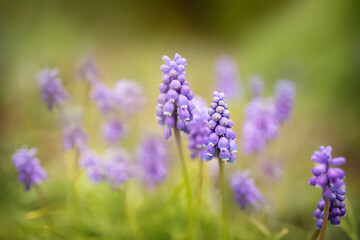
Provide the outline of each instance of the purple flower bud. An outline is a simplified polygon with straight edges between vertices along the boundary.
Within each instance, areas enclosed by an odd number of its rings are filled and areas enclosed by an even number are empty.
[[[167,127],[165,127],[164,130],[164,136],[167,140],[171,135],[171,128]]]
[[[163,119],[165,115],[163,113],[163,107],[156,107],[156,118],[159,120]]]
[[[345,158],[343,157],[338,157],[336,158],[330,159],[329,162],[330,164],[337,165],[341,165],[345,163]]]
[[[182,87],[181,83],[177,80],[172,80],[170,84],[170,87],[173,89],[178,91],[179,90],[181,89],[179,88],[183,88]]]
[[[181,88],[181,94],[186,95],[188,95],[189,94],[191,90],[190,89],[187,85],[182,85]]]
[[[210,120],[209,119],[208,124],[209,129],[213,129],[211,130],[215,129],[216,125],[217,127],[217,124],[214,120]]]
[[[327,169],[325,168],[327,168],[325,164],[320,164],[316,166],[312,169],[312,173],[316,176],[318,176],[326,172]]]
[[[215,128],[215,133],[220,136],[223,136],[227,131],[228,130],[224,127],[220,125],[216,125],[218,126]]]
[[[225,137],[221,137],[218,142],[218,148],[221,150],[228,149],[230,144],[229,145],[229,140]]]
[[[171,102],[175,102],[177,100],[178,96],[178,94],[176,90],[170,89],[167,93],[167,99]]]
[[[179,118],[177,120],[177,128],[180,130],[184,130],[186,128],[185,121]]]
[[[276,94],[275,92],[276,97],[275,98],[276,114],[279,121],[284,122],[290,118],[294,103],[295,99],[295,86],[293,82],[286,80],[279,80],[276,85],[275,90]]]
[[[209,146],[213,147],[213,145],[214,147],[217,143],[218,145],[219,137],[216,133],[212,133],[212,135],[211,133],[208,139],[208,142]]]
[[[319,218],[316,224],[317,228],[321,228],[320,229],[322,228],[323,220],[322,218]]]
[[[162,77],[162,79],[161,80],[164,84],[169,85],[171,81],[171,77],[167,74],[163,74]]]
[[[164,105],[163,109],[165,117],[166,116],[172,116],[173,113],[175,109],[175,106],[173,102],[167,101]]]
[[[166,126],[170,128],[173,128],[175,125],[175,117],[173,116],[166,116],[165,121]]]
[[[218,113],[214,113],[212,116],[212,119],[217,122],[218,121],[219,121],[222,116],[220,116],[222,115]]]
[[[231,153],[236,153],[237,151],[237,144],[235,140],[229,140],[229,149]]]
[[[158,98],[157,101],[157,106],[162,106],[166,103],[167,99],[167,94],[163,93],[161,93]]]
[[[177,101],[177,105],[181,108],[187,108],[188,104],[188,100],[185,95],[180,94]]]
[[[158,88],[159,89],[161,93],[167,93],[168,89],[169,91],[169,86],[167,84],[163,83],[161,83]]]
[[[185,121],[191,120],[190,119],[190,114],[187,108],[178,108],[178,112],[179,118]]]
[[[236,134],[232,129],[228,128],[226,130],[226,137],[229,139],[235,140],[236,138]]]
[[[333,216],[335,217],[331,217],[330,220],[331,224],[334,225],[340,225],[340,217],[338,216]]]
[[[230,159],[230,155],[231,155],[228,149],[220,149],[219,157],[224,161],[228,161]]]

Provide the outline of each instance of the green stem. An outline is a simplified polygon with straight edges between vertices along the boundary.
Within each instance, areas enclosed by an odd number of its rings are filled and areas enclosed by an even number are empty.
[[[329,213],[329,200],[327,200],[326,202],[325,200],[324,211],[323,222],[322,227],[320,233],[320,238],[318,239],[323,240],[324,240],[327,226],[328,219]]]
[[[318,228],[316,228],[311,238],[311,240],[316,240],[320,232],[320,229]]]
[[[124,207],[125,213],[129,223],[131,229],[136,239],[140,240],[144,239],[142,234],[139,228],[135,219],[135,217],[128,203],[128,195],[126,189],[127,186],[126,185],[124,186],[123,195]]]
[[[190,238],[192,238],[192,223],[193,219],[192,214],[192,199],[190,186],[189,181],[189,177],[185,160],[184,155],[182,149],[181,138],[179,130],[175,127],[174,129],[174,133],[180,158],[182,167],[183,176],[185,184],[187,198],[188,208],[188,212],[189,230]]]
[[[199,162],[199,173],[198,190],[198,205],[200,206],[202,199],[202,193],[204,173],[204,162],[205,161],[201,160]]]
[[[222,239],[227,240],[225,239],[229,239],[228,226],[227,218],[226,199],[225,184],[225,180],[224,161],[220,158],[218,159],[219,167],[219,184],[222,197]]]
[[[36,185],[35,188],[38,199],[40,203],[40,204],[45,212],[44,217],[45,215],[45,222],[48,227],[52,225],[52,220],[50,216],[49,216],[47,212],[48,210],[48,205],[43,193],[43,192],[40,186],[38,185]]]

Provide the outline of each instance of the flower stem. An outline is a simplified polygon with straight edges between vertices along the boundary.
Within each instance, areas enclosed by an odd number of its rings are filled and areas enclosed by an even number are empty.
[[[45,215],[45,222],[47,226],[48,226],[52,225],[52,221],[51,217],[47,214],[48,209],[48,205],[43,193],[43,192],[40,186],[38,185],[36,185],[35,188],[38,199],[41,205],[45,212],[44,217]]]
[[[124,207],[125,213],[129,223],[131,229],[136,239],[140,240],[144,239],[142,234],[139,228],[135,219],[135,217],[130,207],[129,208],[128,200],[127,185],[125,185],[123,191],[123,195]]]
[[[218,159],[219,167],[219,184],[222,197],[222,239],[224,239],[224,240],[229,238],[228,227],[227,216],[226,201],[225,184],[225,180],[224,161],[220,158]]]
[[[311,238],[311,240],[316,240],[320,232],[320,229],[318,228],[316,228]]]
[[[184,155],[182,149],[181,138],[179,130],[176,128],[174,128],[174,133],[181,162],[183,175],[186,190],[188,207],[188,212],[189,230],[190,238],[192,238],[192,223],[193,219],[192,214],[192,199],[190,186],[189,181],[189,177],[185,160]]]
[[[200,205],[202,200],[202,193],[204,173],[204,162],[205,161],[201,160],[199,162],[199,173],[198,177],[199,175],[198,188],[198,205]]]
[[[323,240],[324,240],[327,226],[328,219],[329,213],[329,200],[327,200],[326,202],[325,200],[324,211],[323,222],[322,227],[320,233],[320,238],[318,239]]]

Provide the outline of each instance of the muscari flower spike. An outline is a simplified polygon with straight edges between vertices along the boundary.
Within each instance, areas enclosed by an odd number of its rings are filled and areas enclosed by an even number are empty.
[[[116,143],[126,135],[127,131],[125,125],[121,120],[115,118],[114,119],[110,119],[110,120],[105,122],[102,127],[102,135],[106,142],[111,143]]]
[[[78,81],[85,80],[90,84],[92,85],[96,84],[99,80],[99,71],[95,61],[93,59],[89,58],[88,57],[78,69],[77,72],[77,79]]]
[[[169,167],[168,164],[168,158],[169,154],[167,145],[165,140],[155,135],[148,135],[142,141],[138,148],[138,157],[140,166],[142,170],[142,177],[145,184],[149,186],[153,186],[165,180],[168,174]]]
[[[106,114],[107,113],[114,109],[113,96],[114,94],[112,89],[111,89],[103,83],[99,82],[93,86],[92,91],[90,96],[92,100],[96,102],[98,109],[102,112]]]
[[[244,172],[234,174],[230,179],[230,185],[234,194],[234,199],[238,204],[241,209],[245,209],[247,205],[248,206],[255,208],[257,207],[263,198],[262,194],[261,193],[257,187],[256,187],[253,179],[248,176],[250,175],[248,171],[242,171]]]
[[[213,94],[213,99],[210,105],[208,112],[208,126],[209,130],[208,141],[205,160],[210,160],[214,157],[218,157],[225,161],[232,162],[236,162],[236,157],[235,153],[237,152],[236,133],[231,129],[234,123],[230,119],[230,112],[226,103],[225,102],[225,93],[219,93],[215,91]]]
[[[196,108],[196,110],[193,115],[193,120],[190,124],[190,132],[188,136],[188,148],[191,153],[191,158],[199,157],[204,160],[206,158],[206,154],[207,138],[209,130],[207,126],[207,119],[208,115],[205,100],[200,97],[195,97],[194,101]]]
[[[87,143],[88,137],[86,133],[80,124],[76,124],[78,125],[72,125],[64,127],[62,137],[63,148],[65,151],[69,150],[74,147],[75,148],[80,152],[86,149],[87,147]]]
[[[278,136],[280,126],[279,122],[275,114],[275,108],[272,101],[267,100],[269,99],[258,98],[254,98],[251,102],[249,102],[245,109],[245,119],[242,131],[242,147],[245,154],[250,154],[262,151],[266,146],[266,141],[274,139]]]
[[[276,115],[280,122],[282,123],[288,121],[291,116],[293,110],[296,92],[294,83],[292,81],[286,80],[279,80],[276,85],[275,88],[275,101]]]
[[[39,72],[36,78],[39,86],[42,93],[42,100],[47,104],[48,110],[52,110],[53,106],[56,104],[62,104],[65,100],[69,98],[69,96],[65,88],[63,87],[61,79],[58,77],[59,71],[57,68],[52,69],[48,68],[45,68]]]
[[[235,100],[242,96],[242,92],[243,94],[242,88],[240,84],[240,80],[236,63],[231,57],[225,56],[221,56],[216,60],[215,65],[215,72],[216,76],[215,89],[219,90],[220,92],[224,92],[226,95],[228,100]]]
[[[26,190],[30,189],[31,185],[35,184],[36,185],[40,184],[43,180],[47,179],[47,174],[45,170],[41,166],[38,158],[36,158],[37,151],[38,150],[34,148],[30,149],[24,147],[18,150],[13,154],[12,159],[18,173],[18,180],[24,184]]]
[[[264,83],[263,78],[259,75],[252,75],[250,79],[250,86],[251,96],[252,98],[261,97],[263,95],[264,87]]]
[[[186,59],[181,57],[179,54],[175,54],[173,61],[167,55],[162,58],[165,64],[161,65],[160,69],[162,72],[162,82],[159,86],[160,94],[157,100],[156,111],[156,117],[160,126],[166,125],[164,129],[164,135],[167,140],[171,135],[171,128],[175,128],[186,133],[190,132],[189,123],[193,118],[193,111],[195,111],[195,106],[193,102],[194,95],[192,91],[190,90],[188,81],[186,79],[186,72],[184,71],[187,64]]]
[[[83,152],[79,161],[79,166],[83,169],[85,169],[86,173],[89,178],[93,183],[97,183],[103,180],[104,176],[103,163],[103,159],[92,150],[87,150]]]
[[[312,169],[312,173],[314,176],[309,179],[309,185],[316,186],[322,189],[322,199],[317,203],[317,208],[314,213],[314,218],[318,220],[316,224],[317,228],[322,228],[324,212],[325,201],[330,201],[329,210],[329,215],[328,219],[332,225],[340,225],[340,217],[345,216],[346,212],[344,200],[346,191],[345,188],[345,184],[343,180],[345,177],[345,173],[342,169],[338,168],[333,168],[329,165],[341,165],[345,163],[345,158],[343,157],[332,158],[331,155],[332,149],[329,145],[328,147],[320,146],[319,151],[315,151],[311,159],[314,163],[320,163]]]
[[[115,104],[121,108],[122,110],[128,114],[133,115],[139,112],[143,109],[145,104],[145,100],[143,88],[138,82],[131,80],[123,79],[116,82],[114,88],[114,100]]]

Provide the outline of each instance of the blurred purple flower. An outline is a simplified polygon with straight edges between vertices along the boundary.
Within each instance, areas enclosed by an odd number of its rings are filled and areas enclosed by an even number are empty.
[[[118,119],[114,118],[104,123],[102,127],[102,133],[105,140],[109,143],[116,143],[126,135],[126,128],[123,122]]]
[[[216,80],[215,85],[215,89],[221,92],[224,92],[229,100],[235,100],[242,96],[243,92],[240,82],[240,79],[238,75],[238,70],[236,64],[236,63],[231,57],[225,56],[221,56],[216,60],[215,65]]]
[[[37,151],[35,148],[29,149],[23,147],[15,152],[12,157],[13,162],[17,170],[18,174],[18,180],[24,184],[26,190],[29,190],[32,184],[39,185],[43,180],[47,179],[47,174],[41,166],[38,158],[36,158]]]
[[[95,153],[95,152],[91,150],[88,150],[83,152],[79,161],[79,166],[84,169],[85,169],[88,176],[93,183],[99,183],[104,177],[104,171],[103,166],[104,162],[102,158]]]
[[[234,199],[238,204],[241,209],[245,209],[247,205],[253,208],[257,208],[260,202],[262,201],[263,197],[261,193],[255,185],[253,179],[249,177],[250,173],[246,171],[242,171],[244,172],[234,174],[230,179],[230,185],[232,189],[234,195]]]
[[[181,131],[189,134],[189,123],[193,117],[193,112],[195,109],[195,104],[191,101],[194,97],[194,93],[190,90],[188,81],[186,79],[186,72],[184,71],[187,64],[186,59],[181,57],[179,54],[175,54],[173,61],[167,56],[163,56],[162,60],[166,63],[160,66],[160,70],[162,71],[162,82],[159,86],[160,94],[157,100],[156,111],[156,117],[160,126],[167,125],[164,129],[164,135],[167,140],[171,135],[171,128],[175,127]]]
[[[250,84],[251,96],[252,98],[261,97],[263,95],[264,89],[264,83],[263,78],[259,75],[252,75],[250,79]]]
[[[63,148],[65,151],[70,149],[74,147],[75,148],[80,152],[86,149],[87,147],[87,143],[88,137],[84,130],[80,124],[68,124],[70,125],[64,127],[62,136]]]
[[[293,110],[296,92],[295,91],[295,86],[293,82],[288,80],[279,80],[276,85],[275,88],[275,99],[276,115],[280,122],[284,122],[288,120],[291,116]]]
[[[309,179],[309,185],[316,186],[322,189],[322,198],[317,205],[318,207],[314,213],[314,217],[318,220],[316,224],[318,228],[322,227],[324,211],[324,207],[325,201],[330,201],[329,211],[329,215],[328,220],[330,220],[331,224],[336,225],[340,225],[340,217],[344,216],[346,213],[344,201],[346,192],[345,188],[345,184],[343,180],[345,177],[345,173],[342,169],[338,168],[331,168],[330,165],[341,165],[345,163],[345,158],[343,157],[332,158],[331,153],[333,149],[329,146],[325,147],[321,146],[317,152],[316,150],[311,158],[312,162],[319,163],[312,169],[312,173],[314,176]]]
[[[231,129],[234,123],[230,119],[230,112],[226,103],[225,102],[225,93],[219,93],[215,91],[213,94],[213,99],[211,103],[208,112],[208,125],[209,131],[208,142],[206,151],[205,160],[210,160],[214,157],[218,157],[225,161],[232,162],[236,162],[236,157],[235,153],[237,152],[236,133]]]
[[[271,181],[276,182],[280,181],[283,175],[283,165],[279,162],[274,161],[274,159],[267,159],[261,163],[261,170],[264,175],[268,181]]]
[[[169,155],[168,151],[168,147],[165,141],[161,138],[155,135],[148,135],[142,141],[138,148],[138,157],[140,166],[143,170],[143,177],[142,175],[144,181],[147,185],[152,186],[165,180],[168,174],[169,167],[168,164],[168,159]]]
[[[69,98],[69,96],[67,92],[63,86],[62,87],[62,82],[60,78],[58,77],[59,71],[57,68],[52,69],[48,68],[45,68],[39,72],[36,78],[39,86],[42,93],[42,100],[46,103],[49,110],[51,110],[55,104],[60,104],[64,102],[65,100]]]
[[[98,83],[94,85],[91,93],[91,97],[97,104],[98,109],[104,113],[108,113],[110,111],[114,109],[113,96],[114,95],[113,90],[109,88],[103,83]]]
[[[127,167],[127,163],[129,159],[128,153],[126,151],[117,149],[113,150],[112,149],[108,149],[105,156],[106,160],[104,163],[104,169],[105,175],[104,179],[107,184],[114,190],[118,190],[122,183],[123,183],[127,180],[129,176],[129,172]]]
[[[207,137],[209,129],[207,126],[207,116],[208,118],[207,110],[207,106],[204,99],[200,97],[195,97],[194,102],[196,110],[193,114],[193,120],[190,124],[190,132],[188,138],[188,147],[191,152],[191,158],[199,157],[205,160],[206,156]]]
[[[280,126],[275,114],[275,109],[273,104],[271,101],[261,98],[255,98],[250,102],[249,102],[245,109],[245,118],[242,132],[243,146],[243,150],[245,154],[250,154],[256,152],[262,151],[266,145],[266,141],[276,138],[279,132],[279,128]]]
[[[143,109],[145,104],[145,100],[143,88],[138,82],[132,80],[128,80],[125,79],[117,81],[114,87],[114,102],[125,112],[132,115],[137,113]]]
[[[85,80],[92,85],[96,84],[99,80],[99,71],[95,61],[93,59],[89,58],[88,57],[78,69],[77,72],[77,78],[79,81],[84,80]]]

